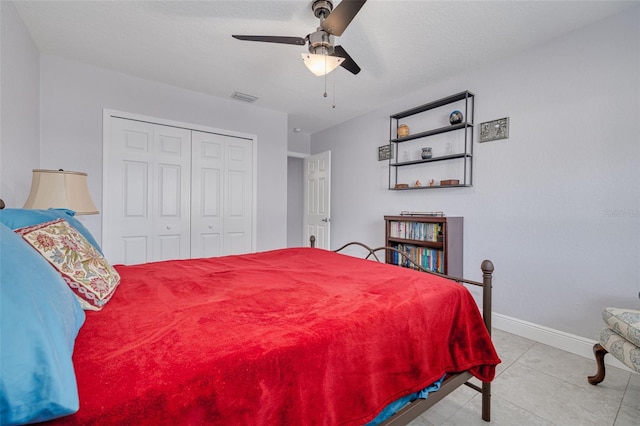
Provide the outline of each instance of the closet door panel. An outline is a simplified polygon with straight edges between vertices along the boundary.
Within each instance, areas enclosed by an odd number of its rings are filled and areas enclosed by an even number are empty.
[[[103,239],[103,250],[111,263],[143,263],[151,260],[152,256],[150,241],[153,233],[152,219],[150,215],[152,202],[152,192],[149,185],[153,178],[153,144],[154,134],[153,125],[135,121],[111,118],[110,123],[111,138],[105,149],[109,178],[104,180],[105,196],[103,211],[103,218],[108,233]]]
[[[104,149],[108,177],[104,181],[105,191],[104,216],[106,232],[103,241],[103,248],[108,259],[113,263],[133,264],[173,258],[190,258],[189,232],[190,210],[190,134],[188,130],[137,121],[110,117],[110,138]]]
[[[222,186],[222,175],[221,170],[218,169],[202,168],[200,178],[201,189],[200,194],[202,205],[201,215],[204,217],[221,217],[221,195],[220,190]]]
[[[190,236],[190,202],[191,134],[189,130],[174,127],[155,125],[154,130],[155,183],[154,188],[155,200],[153,212],[154,233],[153,252],[153,260],[185,259],[191,257]]]
[[[148,218],[148,204],[149,192],[148,183],[149,165],[147,162],[133,161],[123,161],[124,177],[123,193],[124,211],[124,216],[130,218]]]
[[[126,264],[136,264],[145,263],[147,258],[147,253],[150,249],[150,245],[146,236],[139,236],[135,237],[123,237],[121,241],[123,253],[123,258],[127,260]]]
[[[231,137],[226,137],[225,173],[224,236],[225,250],[226,254],[236,254],[250,252],[252,248],[252,227],[253,215],[252,211],[253,193],[253,154],[252,141],[246,139]]]
[[[225,235],[225,244],[227,248],[229,254],[239,254],[246,253],[247,237],[247,232],[227,232]]]
[[[210,257],[223,255],[223,213],[222,209],[223,201],[223,183],[224,159],[223,155],[225,140],[224,136],[209,133],[192,131],[192,200],[191,223],[191,247],[192,257]]]
[[[158,260],[163,260],[178,259],[183,258],[182,253],[180,250],[181,243],[184,239],[178,234],[165,234],[157,237],[156,247],[158,252],[157,256]]]
[[[181,194],[180,187],[180,175],[181,171],[179,167],[171,165],[161,165],[159,167],[159,179],[158,183],[159,185],[159,217],[179,217],[180,215]]]

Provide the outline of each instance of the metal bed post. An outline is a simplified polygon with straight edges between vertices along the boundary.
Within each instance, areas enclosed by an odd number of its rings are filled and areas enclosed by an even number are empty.
[[[490,336],[492,332],[492,276],[494,269],[493,263],[489,260],[484,260],[481,265],[481,268],[483,272],[483,318],[489,334]],[[482,382],[482,419],[488,422],[490,421],[491,413],[491,382]]]

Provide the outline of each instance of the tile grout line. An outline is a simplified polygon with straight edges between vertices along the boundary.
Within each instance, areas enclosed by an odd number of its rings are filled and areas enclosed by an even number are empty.
[[[622,408],[623,402],[625,401],[625,397],[630,385],[632,378],[631,374],[627,381],[627,383],[621,399],[617,409],[616,412],[612,426],[615,426],[616,423],[619,415]]]

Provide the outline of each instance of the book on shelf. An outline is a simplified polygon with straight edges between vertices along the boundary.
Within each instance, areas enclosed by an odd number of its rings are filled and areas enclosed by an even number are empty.
[[[414,222],[398,221],[392,221],[390,224],[390,233],[392,238],[398,238],[422,241],[439,242],[438,238],[442,231],[442,223],[436,223]]]
[[[395,248],[404,254],[415,263],[430,271],[441,273],[444,273],[444,252],[440,250],[417,246],[409,244],[398,244],[393,246]],[[410,268],[417,269],[405,258],[400,254],[396,252],[392,252],[391,257],[391,263]]]

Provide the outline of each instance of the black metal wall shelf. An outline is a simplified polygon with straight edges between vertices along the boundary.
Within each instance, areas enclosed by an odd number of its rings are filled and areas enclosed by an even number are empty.
[[[394,114],[390,116],[390,137],[389,141],[394,154],[389,161],[389,190],[397,190],[432,189],[439,188],[471,187],[473,183],[472,178],[473,154],[474,101],[475,95],[469,91],[465,91]],[[399,146],[408,142],[456,131],[461,133],[461,137],[455,136],[447,137],[457,140],[458,145],[457,152],[442,154],[443,147],[436,147],[441,152],[431,158],[419,159],[400,158]],[[425,117],[425,122],[429,121],[429,116],[438,118],[442,115],[442,111],[431,111],[448,105],[456,106],[463,112],[464,122],[442,126],[435,126],[431,128],[423,123],[412,127],[427,127],[427,129],[398,138],[398,130],[401,119],[409,119],[421,123],[421,118]],[[426,169],[422,171],[407,166],[416,166],[421,165],[427,168],[450,161],[457,161],[454,168],[458,171],[456,176],[442,176],[440,180],[457,180],[460,184],[448,185],[433,184],[434,180],[430,175],[434,169]],[[399,181],[400,170],[406,170],[403,174],[404,181]],[[417,143],[405,144],[415,150]],[[443,142],[434,139],[434,147]],[[426,183],[433,183],[425,185],[416,182],[421,180]]]

